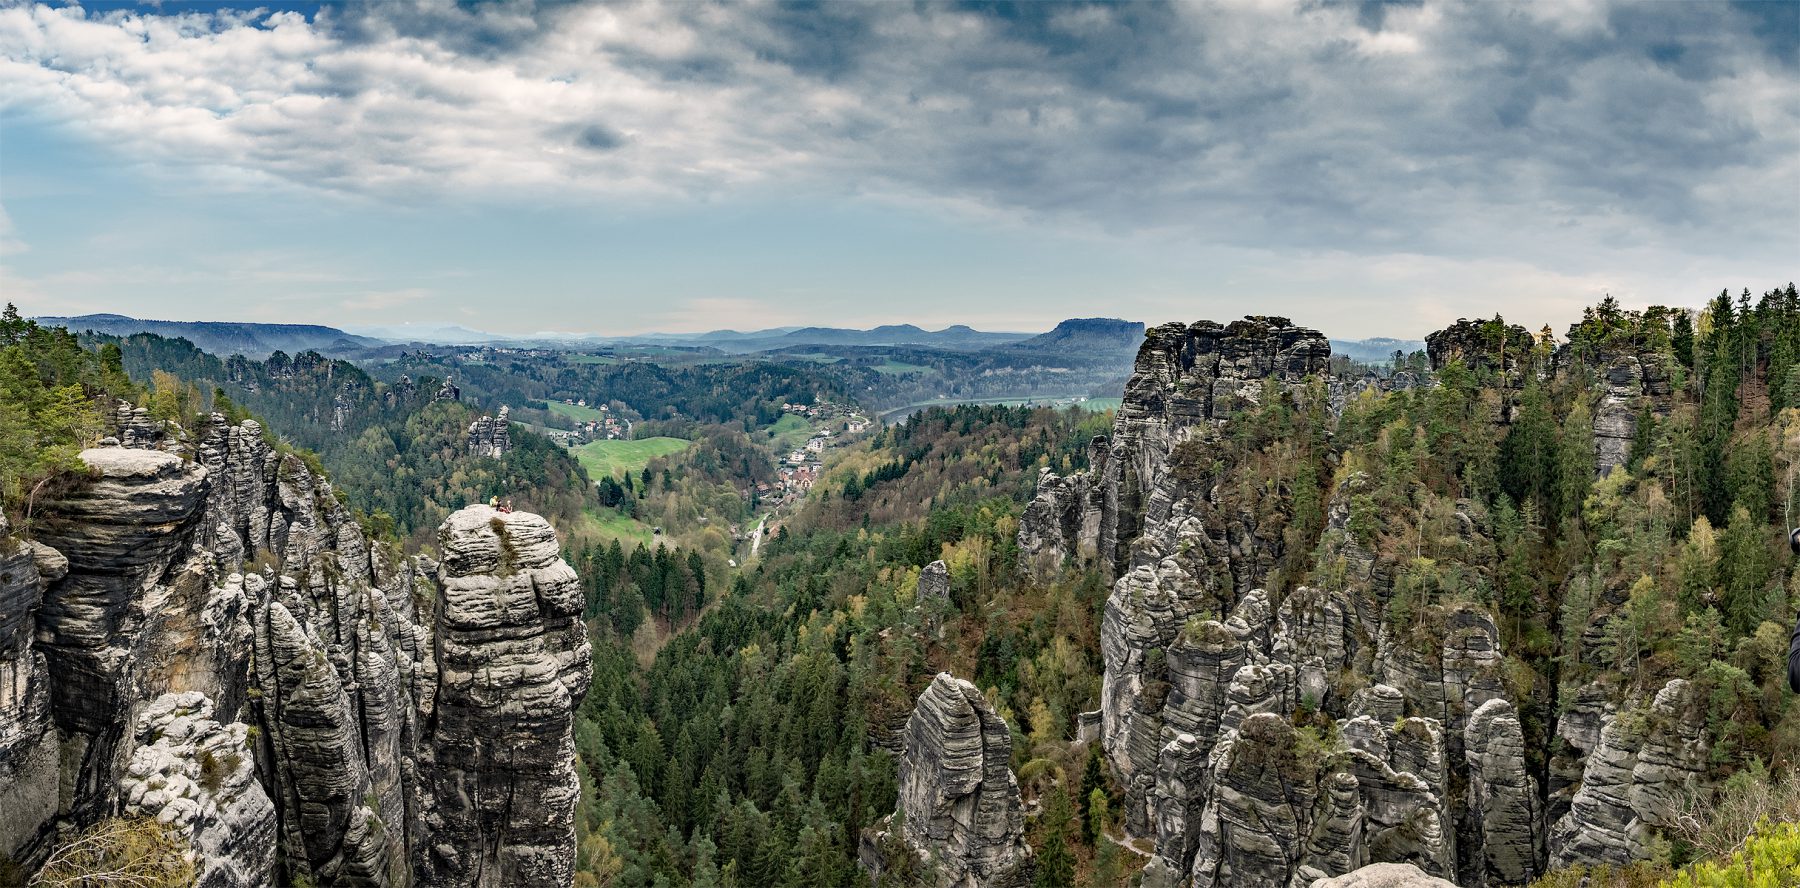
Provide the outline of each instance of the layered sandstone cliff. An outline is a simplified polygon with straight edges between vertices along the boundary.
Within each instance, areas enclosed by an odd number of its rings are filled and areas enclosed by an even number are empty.
[[[1321,336],[1277,318],[1253,318],[1232,324],[1171,325],[1150,330],[1108,438],[1095,439],[1088,470],[1064,477],[1044,472],[1018,532],[1022,564],[1041,576],[1069,560],[1091,560],[1115,579],[1100,626],[1104,672],[1099,738],[1124,797],[1120,806],[1126,832],[1155,845],[1145,884],[1302,886],[1381,863],[1408,864],[1423,876],[1471,886],[1525,884],[1559,862],[1620,862],[1644,856],[1647,836],[1679,794],[1694,785],[1703,755],[1702,734],[1684,688],[1671,685],[1651,702],[1578,701],[1564,725],[1569,742],[1544,779],[1534,766],[1521,708],[1542,701],[1514,699],[1496,615],[1479,601],[1459,597],[1395,612],[1396,563],[1352,530],[1351,505],[1373,482],[1363,471],[1339,470],[1328,492],[1316,553],[1330,581],[1274,595],[1264,589],[1285,553],[1286,499],[1259,509],[1233,498],[1233,467],[1216,456],[1236,414],[1269,397],[1301,397],[1329,354]],[[1555,367],[1534,357],[1535,340],[1521,327],[1462,321],[1428,338],[1434,370],[1457,362],[1514,390]],[[1631,429],[1617,425],[1624,405],[1657,404],[1666,374],[1655,359],[1609,356],[1596,419],[1597,461],[1603,468],[1623,460]],[[1444,505],[1452,543],[1491,547],[1482,506],[1461,500]]]
[[[898,767],[899,799],[896,813],[865,839],[864,865],[878,874],[900,862],[887,859],[883,845],[897,844],[898,851],[931,884],[951,888],[1008,888],[1030,884],[1032,851],[1024,841],[1021,795],[1011,768],[1012,739],[1009,728],[972,684],[941,672],[921,695],[902,735],[903,745]]]
[[[587,686],[590,666],[577,578],[559,557],[555,533],[539,516],[474,507],[454,514],[440,533],[445,565],[373,546],[326,480],[267,442],[254,421],[234,425],[215,415],[194,438],[126,430],[135,447],[106,446],[80,454],[89,471],[40,501],[28,542],[0,527],[0,853],[29,868],[66,835],[114,812],[154,817],[185,838],[201,884],[213,888],[287,883],[480,886],[569,884],[574,860],[572,715]]]

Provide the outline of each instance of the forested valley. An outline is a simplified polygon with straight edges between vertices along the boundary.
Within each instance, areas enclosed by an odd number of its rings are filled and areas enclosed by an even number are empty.
[[[1192,718],[1196,688],[1220,695],[1212,730],[1224,737],[1228,671],[1202,682],[1183,672],[1195,650],[1273,650],[1261,667],[1296,676],[1277,704],[1229,698],[1242,725],[1281,723],[1277,772],[1304,788],[1352,771],[1368,724],[1394,733],[1458,730],[1432,800],[1450,837],[1421,852],[1411,832],[1384,834],[1384,851],[1469,885],[1763,885],[1730,875],[1800,855],[1799,710],[1787,688],[1787,641],[1800,592],[1785,533],[1800,516],[1800,294],[1788,287],[1718,296],[1698,311],[1599,303],[1561,335],[1492,318],[1433,334],[1430,353],[1375,367],[1294,355],[1318,334],[1259,317],[1230,328],[1152,329],[1155,337],[1285,337],[1256,371],[1218,370],[1199,395],[1147,344],[1118,412],[970,405],[926,410],[836,450],[810,492],[777,512],[756,502],[778,459],[768,433],[788,402],[848,396],[806,367],[589,367],[617,402],[660,433],[679,429],[694,445],[617,477],[592,478],[566,448],[518,424],[502,457],[470,452],[470,425],[508,401],[568,397],[565,369],[487,367],[458,375],[459,398],[435,375],[383,381],[357,365],[312,355],[222,359],[158,336],[80,336],[8,316],[0,324],[0,489],[11,526],[28,533],[37,501],[81,481],[80,449],[122,429],[117,399],[145,408],[159,435],[191,435],[209,413],[257,421],[270,443],[329,479],[372,542],[428,548],[451,513],[498,498],[548,519],[578,580],[593,682],[575,708],[577,885],[935,885],[943,870],[906,845],[901,760],[939,672],[967,681],[1004,729],[1004,764],[1017,788],[1017,840],[1031,849],[1016,877],[1037,886],[1150,884],[1170,865],[1193,877],[1216,850],[1167,824],[1186,791],[1168,781],[1170,727],[1146,757],[1120,718]],[[1501,767],[1469,725],[1497,699],[1516,715],[1516,799],[1533,819],[1517,842],[1478,805]],[[1332,614],[1339,663],[1284,647]],[[1491,656],[1470,673],[1447,642],[1491,629]],[[1598,795],[1603,777],[1623,796],[1655,795],[1671,809],[1659,819]],[[1431,721],[1419,688],[1476,687]],[[656,523],[656,540],[607,531],[606,515]],[[1203,422],[1159,425],[1180,397],[1204,405]],[[771,530],[752,558],[742,544],[745,526],[767,514]],[[1658,734],[1682,738],[1670,758],[1646,772]],[[1626,756],[1634,763],[1620,774],[1596,769],[1604,755]],[[1111,688],[1130,688],[1124,711],[1106,700]],[[1397,692],[1392,711],[1368,702]]]

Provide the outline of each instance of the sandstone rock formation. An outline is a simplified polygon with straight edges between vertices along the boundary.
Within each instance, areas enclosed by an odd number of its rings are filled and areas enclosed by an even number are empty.
[[[923,606],[934,607],[946,605],[950,602],[950,577],[948,567],[943,560],[935,560],[921,569],[916,591],[916,601]]]
[[[1652,416],[1667,417],[1672,405],[1674,360],[1658,351],[1643,351],[1621,347],[1607,347],[1594,356],[1601,383],[1600,399],[1593,412],[1593,427],[1598,475],[1603,478],[1613,467],[1625,464],[1642,410],[1647,406]]]
[[[1022,555],[1029,564],[1047,553],[1078,554],[1092,551],[1111,576],[1122,574],[1131,565],[1130,548],[1145,527],[1163,524],[1175,500],[1159,489],[1169,476],[1171,451],[1197,427],[1220,421],[1261,399],[1266,381],[1294,390],[1329,366],[1330,343],[1323,335],[1279,317],[1248,317],[1225,326],[1211,321],[1164,325],[1148,330],[1125,390],[1110,441],[1098,438],[1090,448],[1090,467],[1081,479],[1040,479],[1040,496],[1022,520],[1019,538]]]
[[[63,837],[118,810],[154,816],[187,840],[207,888],[287,883],[486,886],[568,884],[574,860],[572,715],[590,680],[578,580],[559,556],[555,533],[539,516],[475,507],[453,515],[444,532],[445,566],[421,557],[396,559],[371,545],[329,484],[296,456],[273,449],[254,422],[233,425],[215,414],[191,440],[178,433],[132,440],[166,449],[112,446],[82,452],[89,474],[43,496],[27,542],[0,525],[0,833],[0,851],[28,870]]]
[[[1353,504],[1377,483],[1358,465],[1335,473],[1313,562],[1329,582],[1272,595],[1262,588],[1284,555],[1285,500],[1246,504],[1254,490],[1223,457],[1234,412],[1271,393],[1316,398],[1304,385],[1330,349],[1284,319],[1252,319],[1230,325],[1170,325],[1149,331],[1109,438],[1095,439],[1088,470],[1064,477],[1045,471],[1021,520],[1018,542],[1024,567],[1042,578],[1067,561],[1092,560],[1115,579],[1100,628],[1104,670],[1099,738],[1124,797],[1117,802],[1126,832],[1155,843],[1146,885],[1302,885],[1373,863],[1408,863],[1427,876],[1473,886],[1524,884],[1557,862],[1621,862],[1645,854],[1644,838],[1697,780],[1703,733],[1681,686],[1615,717],[1613,689],[1582,689],[1556,730],[1567,741],[1551,759],[1547,786],[1540,786],[1520,707],[1543,705],[1541,698],[1521,702],[1494,611],[1470,595],[1450,596],[1398,613],[1390,608],[1402,562],[1351,521]],[[1515,389],[1556,367],[1521,326],[1467,320],[1427,338],[1433,371],[1459,363]],[[1665,373],[1656,360],[1620,356],[1613,364],[1630,365],[1601,411],[1617,427],[1618,404],[1656,403]],[[1478,502],[1443,503],[1448,545],[1493,546],[1486,512]],[[1325,389],[1335,404],[1349,393]]]
[[[1423,873],[1416,867],[1409,864],[1377,863],[1356,870],[1341,876],[1314,881],[1309,888],[1456,888],[1454,883]]]
[[[1549,834],[1549,850],[1554,863],[1621,864],[1647,856],[1650,828],[1670,824],[1686,795],[1694,790],[1705,768],[1706,752],[1703,714],[1691,683],[1677,678],[1663,687],[1648,706],[1631,707],[1605,717],[1598,743],[1587,756],[1580,787],[1571,800],[1569,811],[1554,823]]]
[[[483,416],[471,423],[466,436],[466,450],[471,456],[488,457],[497,459],[502,457],[511,450],[509,407],[501,406],[496,417]]]
[[[134,737],[137,744],[120,784],[125,812],[150,817],[187,835],[196,867],[196,885],[202,888],[247,888],[266,884],[275,862],[276,818],[274,805],[254,775],[254,760],[248,742],[249,727],[241,723],[222,725],[213,718],[213,704],[203,693],[194,691],[157,697],[138,717]]]
[[[1448,327],[1428,334],[1426,338],[1428,360],[1432,371],[1441,371],[1454,360],[1468,369],[1498,373],[1510,383],[1522,382],[1522,372],[1530,357],[1535,343],[1534,337],[1524,327],[1514,324],[1508,325],[1496,318],[1492,321],[1461,319]]]
[[[525,886],[570,884],[575,850],[574,809],[579,790],[573,744],[573,711],[589,688],[592,650],[580,617],[583,600],[578,576],[560,557],[556,534],[540,516],[473,506],[453,514],[439,530],[442,596],[437,615],[438,672],[437,717],[426,738],[434,754],[420,766],[432,804],[425,815],[429,850],[419,870],[425,882],[442,885]]]
[[[894,831],[893,819],[899,820],[897,839],[937,885],[958,888],[1007,888],[1030,883],[1032,850],[1024,843],[1021,798],[1010,764],[1012,745],[1009,728],[972,684],[941,672],[921,695],[903,733],[903,750],[898,767],[899,799],[896,813],[884,827]],[[880,834],[865,842],[864,865],[878,871],[891,864],[867,850],[882,840]]]

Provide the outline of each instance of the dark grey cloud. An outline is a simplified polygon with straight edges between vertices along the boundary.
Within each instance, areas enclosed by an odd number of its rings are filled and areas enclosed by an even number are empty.
[[[22,7],[0,11],[0,59],[12,99],[173,163],[217,165],[317,187],[398,197],[450,188],[709,196],[760,184],[938,203],[1107,233],[1164,232],[1179,240],[1270,248],[1526,258],[1635,243],[1701,251],[1791,245],[1800,209],[1800,66],[1796,66],[1796,3],[1304,3],[1288,7],[1102,3],[607,5],[520,0],[492,3],[412,1],[339,7],[312,20],[191,16],[178,22]]]

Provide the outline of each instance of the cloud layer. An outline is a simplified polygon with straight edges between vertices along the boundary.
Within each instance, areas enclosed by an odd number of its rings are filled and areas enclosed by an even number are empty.
[[[587,202],[612,207],[787,193],[927,205],[1007,224],[1255,250],[1512,262],[1581,275],[1597,253],[1767,258],[1793,250],[1800,224],[1800,25],[1795,4],[1457,4],[929,5],[463,4],[422,1],[332,7],[314,17],[267,11],[149,14],[28,6],[0,9],[0,100],[9,110],[64,122],[154,166],[246,189],[276,183],[391,202],[446,195]]]

